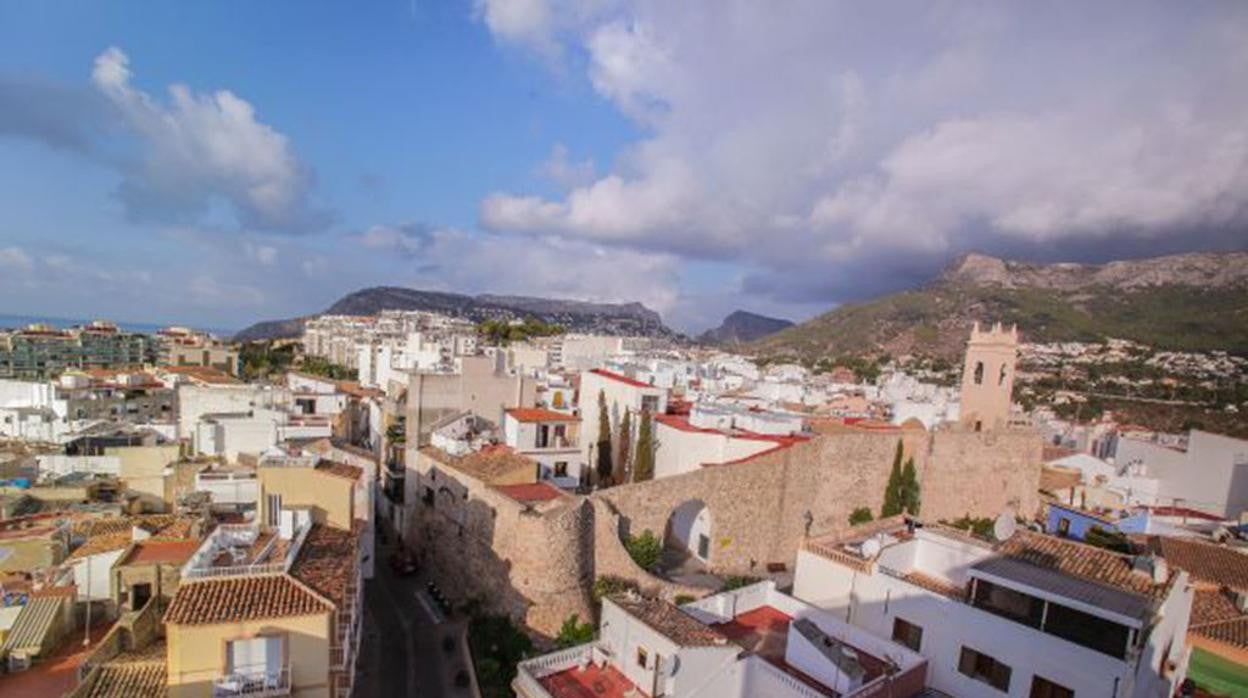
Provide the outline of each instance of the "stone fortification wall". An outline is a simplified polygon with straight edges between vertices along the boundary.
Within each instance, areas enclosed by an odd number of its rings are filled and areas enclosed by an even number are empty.
[[[1011,502],[1017,502],[1022,513],[1035,511],[1042,441],[1034,433],[1019,431],[990,433],[917,432],[851,432],[830,434],[731,465],[709,466],[686,474],[599,491],[590,497],[608,501],[620,514],[629,533],[636,534],[647,529],[663,536],[670,514],[685,501],[700,501],[707,506],[712,520],[710,566],[718,572],[758,574],[768,562],[791,565],[804,535],[809,511],[811,535],[833,532],[848,526],[848,516],[856,507],[867,506],[878,516],[898,440],[904,440],[906,456],[913,456],[920,476],[924,518],[933,520],[971,514],[994,517]]]
[[[673,510],[691,499],[704,503],[711,515],[710,568],[721,573],[762,574],[768,562],[792,565],[805,534],[818,535],[847,528],[850,511],[865,505],[878,515],[899,438],[904,442],[906,457],[913,456],[920,476],[924,519],[956,518],[963,515],[994,516],[1013,503],[1024,516],[1036,511],[1042,442],[1034,432],[1000,431],[991,433],[902,431],[832,433],[733,464],[712,466],[655,481],[622,486],[529,508],[468,476],[422,456],[408,477],[416,476],[414,513],[408,538],[448,592],[479,599],[488,610],[506,613],[546,635],[554,635],[569,614],[592,617],[591,591],[594,579],[608,574],[633,580],[644,590],[666,598],[705,593],[662,580],[635,566],[620,541],[621,534],[637,534],[647,529],[662,537]]]
[[[535,508],[524,505],[473,478],[449,468],[435,466],[423,456],[416,491],[421,499],[416,503],[407,538],[422,562],[430,567],[440,586],[457,600],[477,600],[487,612],[506,614],[543,634],[554,636],[565,618],[575,612],[582,618],[593,617],[589,591],[592,586],[592,509],[581,497]],[[425,491],[432,491],[432,500],[426,504]]]

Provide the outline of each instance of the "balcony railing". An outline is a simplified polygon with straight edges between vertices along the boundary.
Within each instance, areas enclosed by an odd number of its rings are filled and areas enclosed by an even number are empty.
[[[549,698],[551,694],[541,685],[540,679],[575,667],[586,666],[593,661],[595,645],[591,643],[574,647],[526,660],[519,664],[516,678],[513,686],[520,695],[526,698]]]
[[[285,696],[291,694],[290,666],[285,666],[278,669],[271,670],[264,667],[243,667],[214,680],[213,698],[225,698],[239,696],[245,696],[251,698],[266,698],[272,696]]]

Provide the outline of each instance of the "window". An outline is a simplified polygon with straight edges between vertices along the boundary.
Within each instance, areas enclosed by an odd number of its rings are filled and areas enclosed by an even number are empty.
[[[654,415],[658,410],[658,406],[659,396],[647,395],[642,397],[641,402],[641,407],[642,411],[647,411]]]
[[[1057,535],[1064,537],[1068,537],[1070,532],[1071,520],[1065,517],[1061,517],[1058,523],[1057,530]]]
[[[998,385],[1004,385],[1007,375],[1007,368],[1005,364],[1000,367],[999,374]]]
[[[638,665],[643,668],[647,668],[648,660],[648,652],[644,647],[638,646],[636,654],[636,661]]]
[[[567,477],[568,463],[565,461],[559,461],[554,463],[554,473],[555,477]]]
[[[920,652],[923,632],[923,628],[899,617],[895,619],[892,635],[892,639],[902,645],[916,652]]]
[[[975,385],[981,385],[983,382],[985,368],[983,362],[976,362],[973,377]]]
[[[233,640],[227,642],[228,673],[246,676],[280,676],[283,664],[283,655],[281,638],[277,636],[262,636],[254,638]]]
[[[1126,626],[1057,604],[1050,602],[1046,618],[1044,631],[1050,634],[1116,658],[1122,659],[1126,656],[1129,634],[1129,630]]]
[[[1033,677],[1030,695],[1030,698],[1074,698],[1074,691],[1037,675]]]
[[[1029,626],[1039,628],[1043,617],[1044,600],[1040,599],[986,581],[982,579],[976,579],[973,604],[976,607]]]
[[[1011,675],[1012,671],[1010,667],[985,654],[964,646],[961,650],[958,671],[969,677],[987,684],[1003,692],[1008,692]]]
[[[280,524],[280,518],[282,506],[282,498],[281,494],[268,494],[267,499],[267,518],[266,523],[271,527],[278,527]]]
[[[429,506],[434,506],[434,490],[430,487],[424,487],[422,499],[423,503]]]

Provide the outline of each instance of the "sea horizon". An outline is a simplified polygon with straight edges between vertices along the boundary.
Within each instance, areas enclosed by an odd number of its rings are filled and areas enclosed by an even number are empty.
[[[111,322],[122,330],[146,334],[153,334],[172,325],[188,327],[201,331],[208,332],[223,338],[228,338],[234,334],[235,330],[219,328],[199,327],[189,323],[159,323],[118,320],[104,317],[98,318],[71,318],[37,315],[6,314],[0,313],[0,329],[17,329],[32,324],[45,324],[62,329],[86,324],[96,320]]]

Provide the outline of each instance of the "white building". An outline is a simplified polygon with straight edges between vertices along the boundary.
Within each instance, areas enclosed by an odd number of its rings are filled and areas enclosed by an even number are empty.
[[[662,478],[696,470],[705,465],[731,463],[791,444],[800,438],[787,435],[773,435],[734,429],[730,423],[725,428],[696,426],[688,417],[674,415],[657,415],[655,419],[655,435],[657,446],[655,457],[655,478]]]
[[[1248,441],[1199,431],[1191,430],[1185,450],[1138,439],[1122,438],[1118,440],[1114,463],[1121,467],[1143,466],[1142,477],[1156,479],[1159,503],[1179,504],[1229,518],[1238,518],[1242,512],[1248,511]]]
[[[1189,651],[1185,643],[1193,595],[1186,572],[1169,569],[1160,558],[1134,558],[1076,542],[1026,531],[1016,533],[995,545],[943,527],[910,529],[896,518],[854,528],[845,535],[808,541],[798,556],[794,595],[876,636],[895,639],[920,652],[928,661],[927,686],[964,698],[1051,696],[1106,696],[1140,698],[1173,695],[1186,674]]]
[[[677,607],[663,601],[622,594],[604,599],[598,638],[591,643],[521,662],[513,688],[521,698],[558,698],[581,695],[600,695],[612,698],[640,695],[682,698],[816,698],[833,695],[849,698],[915,695],[922,690],[926,663],[922,656],[898,644],[878,639],[827,613],[781,593],[768,581]]]
[[[505,411],[503,422],[504,443],[518,453],[539,463],[539,479],[550,480],[560,488],[573,489],[583,484],[588,476],[579,443],[580,419],[571,415],[542,408],[512,408]]]
[[[582,460],[587,463],[593,462],[591,451],[602,437],[598,432],[599,426],[599,393],[604,396],[611,429],[616,430],[626,410],[636,418],[644,409],[653,415],[661,415],[667,411],[667,390],[603,369],[593,369],[580,374],[579,404],[582,422],[586,427],[581,439]],[[635,426],[639,421],[633,418],[632,422]]]

